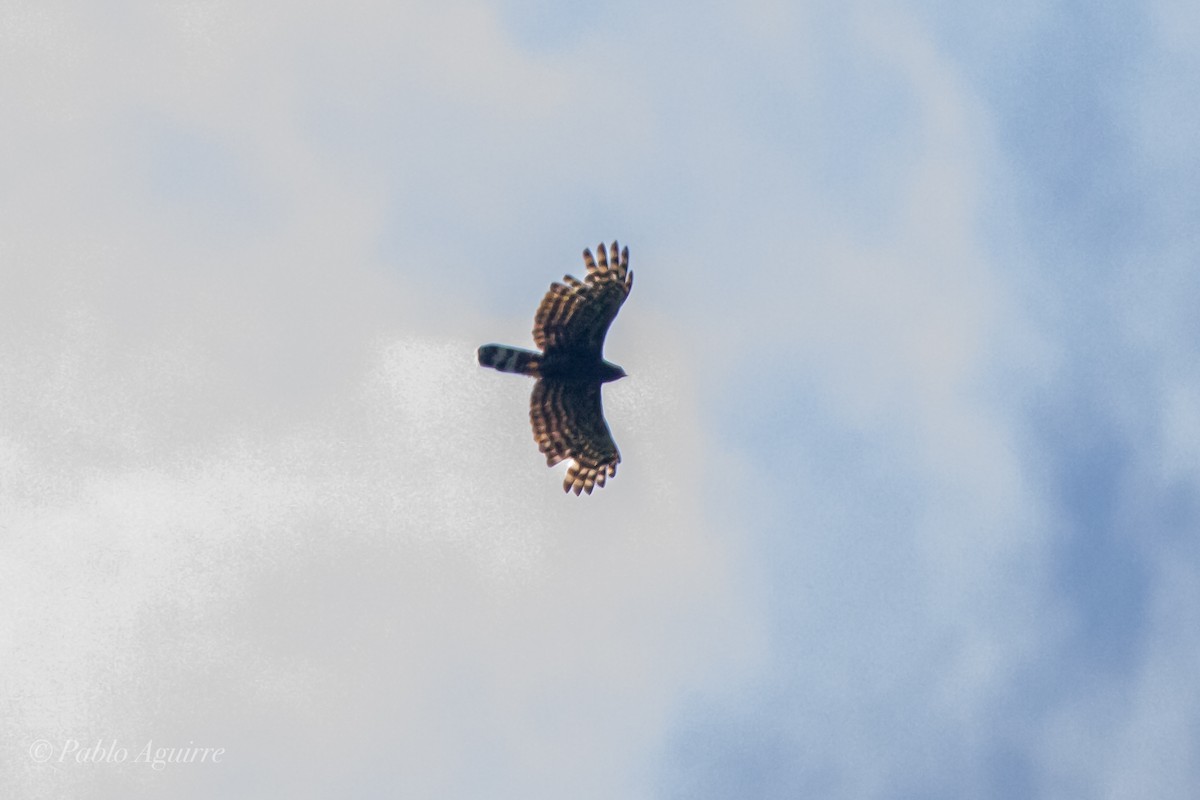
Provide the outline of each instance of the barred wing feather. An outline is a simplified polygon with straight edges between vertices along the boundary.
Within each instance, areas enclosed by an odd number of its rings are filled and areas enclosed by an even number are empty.
[[[563,484],[564,491],[585,492],[590,494],[595,486],[603,487],[608,477],[615,476],[620,455],[603,415],[600,383],[560,381],[544,378],[536,383],[532,393],[530,414],[534,437],[541,452],[546,455],[548,465],[552,466],[564,460],[572,459]]]
[[[541,303],[535,316],[533,335],[536,346],[548,353],[557,350],[578,351],[599,359],[607,331],[632,288],[633,273],[628,269],[628,248],[618,251],[618,244],[615,240],[607,251],[602,243],[597,249],[597,258],[586,248],[583,255],[587,270],[586,279],[581,281],[569,275],[564,276],[562,283],[553,283]]]

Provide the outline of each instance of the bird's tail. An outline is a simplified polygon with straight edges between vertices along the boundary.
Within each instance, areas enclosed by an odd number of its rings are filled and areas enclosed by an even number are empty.
[[[493,368],[499,371],[534,376],[538,376],[541,362],[541,354],[532,351],[496,344],[490,344],[479,347],[478,352],[478,360],[480,365]]]

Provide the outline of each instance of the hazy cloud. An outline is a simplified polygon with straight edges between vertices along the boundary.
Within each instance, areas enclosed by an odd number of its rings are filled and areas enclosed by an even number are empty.
[[[219,2],[82,4],[10,2],[0,17],[0,239],[0,634],[0,785],[23,797],[260,795],[611,797],[1185,796],[1198,777],[1196,670],[1198,376],[1193,364],[1195,113],[1185,102],[1193,14],[1170,2],[1081,14],[1058,9],[756,3],[737,7],[546,7],[528,3],[307,4],[279,11]],[[566,498],[530,440],[527,381],[478,370],[473,350],[482,340],[526,343],[535,302],[601,236],[630,243],[638,287],[609,337],[608,352],[631,376],[604,389],[607,414],[624,457],[619,478],[592,498]],[[132,761],[147,743],[226,747],[221,764],[152,767]],[[56,761],[71,741],[128,747],[127,764]]]

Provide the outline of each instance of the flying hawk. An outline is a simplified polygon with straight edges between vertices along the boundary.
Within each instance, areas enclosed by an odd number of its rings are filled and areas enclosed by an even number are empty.
[[[478,348],[479,364],[501,371],[528,375],[538,379],[532,391],[530,416],[535,439],[549,466],[571,459],[563,484],[564,491],[591,493],[595,486],[604,486],[608,477],[614,477],[621,457],[602,413],[601,384],[624,377],[623,369],[603,359],[602,350],[606,332],[632,288],[633,275],[628,268],[628,248],[619,251],[615,240],[607,252],[602,242],[595,258],[587,248],[582,252],[588,274],[583,282],[567,274],[561,283],[553,283],[536,312],[533,331],[534,341],[541,353],[492,343]]]

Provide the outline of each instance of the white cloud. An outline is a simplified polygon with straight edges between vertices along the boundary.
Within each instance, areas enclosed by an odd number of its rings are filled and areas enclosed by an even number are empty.
[[[0,100],[10,112],[0,122],[0,252],[0,301],[0,598],[5,605],[1,779],[29,796],[207,796],[283,789],[296,796],[658,796],[685,784],[662,782],[677,737],[709,737],[723,784],[789,788],[811,781],[849,797],[1007,787],[993,763],[1010,755],[1043,794],[1153,784],[1166,794],[1195,771],[1186,751],[1194,641],[1177,635],[1195,562],[1155,551],[1146,651],[1130,657],[1130,676],[1088,677],[1075,697],[1061,694],[1078,609],[1056,584],[1065,519],[1029,414],[1077,363],[1071,313],[1011,255],[1048,260],[1020,231],[1019,191],[997,106],[933,30],[898,10],[784,7],[614,9],[532,51],[514,45],[514,10],[485,3],[303,4],[284,13],[227,3],[111,4],[102,11],[50,2],[8,4],[0,16]],[[543,468],[527,426],[528,381],[478,370],[472,352],[481,340],[527,343],[530,313],[549,280],[578,269],[578,249],[613,235],[632,245],[638,289],[610,335],[607,354],[632,376],[604,389],[609,420],[624,457],[618,479],[592,498],[562,497],[559,474]],[[1131,301],[1109,316],[1148,359],[1154,403],[1131,390],[1098,399],[1141,445],[1121,512],[1134,520],[1163,485],[1195,483],[1193,376],[1181,346],[1187,278],[1102,285],[1087,302]],[[35,764],[25,751],[36,737],[227,746],[222,767],[177,769]],[[1188,120],[1160,125],[1177,85],[1146,93],[1123,130],[1141,141],[1142,167],[1158,175]],[[1035,13],[993,21],[997,40],[1032,38],[1046,19]],[[1179,241],[1169,264],[1190,263]]]
[[[506,218],[512,186],[470,173],[486,157],[437,140],[450,124],[493,130],[502,153],[566,95],[569,79],[511,48],[485,5],[310,7],[277,17],[214,3],[155,8],[129,4],[100,20],[66,6],[17,9],[1,92],[22,122],[0,169],[26,191],[0,197],[6,277],[0,477],[5,651],[2,783],[23,796],[210,796],[271,789],[321,797],[353,785],[369,795],[634,796],[645,793],[675,705],[742,658],[744,609],[731,586],[730,548],[697,512],[706,447],[686,368],[659,369],[679,352],[644,350],[645,378],[605,391],[626,461],[615,482],[593,498],[563,497],[558,476],[544,469],[527,427],[528,382],[479,371],[467,333],[487,328],[468,296],[444,291],[466,246],[440,249],[401,222],[402,264],[379,247],[396,210],[392,178],[406,208],[419,208],[426,190],[440,190],[487,230]],[[27,750],[40,737],[59,749],[68,740],[226,747],[222,766],[36,764]],[[394,142],[404,165],[374,177],[369,160],[320,138],[332,91],[363,120],[416,138]],[[429,156],[450,165],[461,152],[463,172],[422,171]],[[393,158],[381,142],[364,133],[374,157]],[[423,131],[422,112],[448,114]],[[598,138],[583,120],[565,126]],[[524,145],[530,159],[547,140]]]
[[[6,780],[32,798],[72,786],[203,796],[244,786],[247,772],[272,785],[316,796],[369,775],[420,795],[471,794],[484,778],[503,794],[636,793],[674,704],[712,679],[716,666],[743,658],[721,651],[742,637],[723,546],[696,514],[694,415],[668,413],[678,385],[638,387],[631,428],[634,437],[655,419],[650,444],[671,445],[679,465],[669,478],[641,482],[623,475],[596,498],[563,498],[557,479],[542,469],[526,425],[527,382],[478,372],[466,342],[407,340],[383,350],[373,376],[359,386],[348,382],[337,417],[299,421],[273,437],[206,442],[198,431],[183,462],[149,459],[84,469],[48,500],[31,484],[47,467],[37,453],[20,453],[7,464],[5,485],[30,487],[6,498],[5,636],[22,656],[7,668],[10,687],[21,687],[5,720],[5,740],[15,747]],[[92,770],[73,764],[39,768],[22,751],[36,739],[138,742],[150,736],[167,743],[225,746],[229,767],[173,769],[148,777],[138,769]]]

